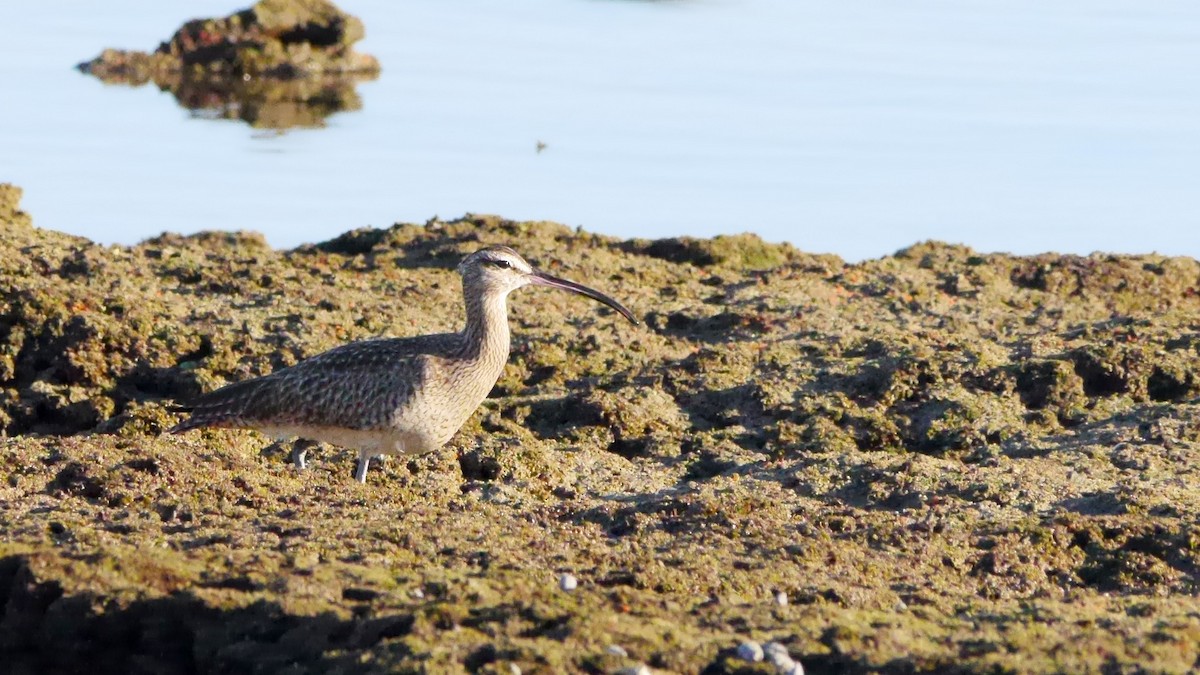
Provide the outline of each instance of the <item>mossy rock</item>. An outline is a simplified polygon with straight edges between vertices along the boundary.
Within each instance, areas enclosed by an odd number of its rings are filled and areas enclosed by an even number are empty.
[[[700,267],[718,266],[739,269],[758,270],[774,268],[798,257],[799,251],[787,244],[769,244],[756,235],[747,233],[735,235],[720,235],[710,239],[697,239],[689,237],[671,238],[655,240],[633,240],[623,247],[627,251],[678,263],[685,262]]]

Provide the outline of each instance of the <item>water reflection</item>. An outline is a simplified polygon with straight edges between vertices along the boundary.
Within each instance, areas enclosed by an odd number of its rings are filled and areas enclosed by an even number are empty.
[[[327,2],[297,2],[293,0],[266,0],[222,19],[198,19],[187,22],[152,53],[108,49],[92,60],[78,65],[78,69],[109,83],[136,86],[151,83],[172,94],[180,105],[204,118],[239,119],[254,127],[280,130],[295,127],[321,127],[330,114],[362,108],[355,84],[378,77],[379,63],[374,57],[353,51],[353,44],[365,35],[361,22]]]

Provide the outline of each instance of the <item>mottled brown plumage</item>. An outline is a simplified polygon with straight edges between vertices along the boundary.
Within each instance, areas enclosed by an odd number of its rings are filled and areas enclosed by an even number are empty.
[[[615,309],[632,322],[637,323],[632,313],[618,302],[590,288],[537,271],[510,247],[492,246],[468,255],[460,265],[466,309],[466,325],[461,332],[412,337],[368,340],[340,346],[263,377],[231,384],[200,397],[190,405],[191,416],[170,430],[177,433],[200,427],[254,428],[273,436],[326,442],[359,450],[359,462],[354,476],[364,482],[369,459],[376,455],[425,453],[443,446],[473,413],[497,381],[508,358],[510,343],[506,301],[509,292],[529,284],[563,288],[595,299]],[[307,443],[298,443],[293,458],[303,468]]]

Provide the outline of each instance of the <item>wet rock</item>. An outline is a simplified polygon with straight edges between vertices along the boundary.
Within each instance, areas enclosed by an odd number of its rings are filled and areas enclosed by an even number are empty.
[[[198,19],[187,22],[152,53],[108,49],[92,60],[78,65],[79,69],[106,82],[138,85],[150,82],[173,94],[182,106],[227,118],[239,118],[256,127],[282,129],[297,126],[320,126],[324,118],[336,112],[356,109],[362,105],[354,89],[356,82],[377,76],[380,64],[372,57],[355,52],[352,45],[365,35],[361,21],[343,12],[327,0],[262,0],[250,8],[220,19]]]

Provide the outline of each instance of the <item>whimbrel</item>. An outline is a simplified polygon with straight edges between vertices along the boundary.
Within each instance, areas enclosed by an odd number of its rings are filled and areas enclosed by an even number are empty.
[[[250,428],[278,438],[298,437],[292,460],[303,469],[306,446],[321,441],[359,451],[355,479],[364,483],[370,458],[381,455],[426,453],[445,445],[482,402],[500,377],[511,349],[506,300],[509,293],[528,284],[568,290],[602,302],[636,324],[636,317],[620,303],[595,289],[536,270],[514,250],[505,246],[490,246],[469,255],[457,266],[462,278],[467,323],[461,332],[398,338],[374,339],[345,344],[262,377],[231,384],[202,396],[185,409],[192,415],[171,429],[172,434],[200,427]]]

